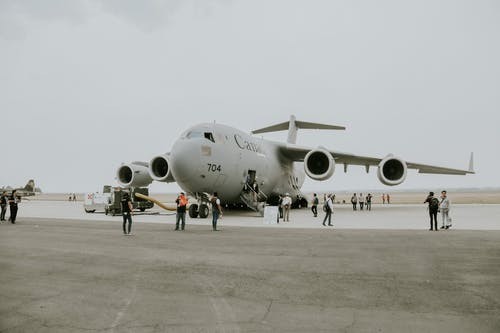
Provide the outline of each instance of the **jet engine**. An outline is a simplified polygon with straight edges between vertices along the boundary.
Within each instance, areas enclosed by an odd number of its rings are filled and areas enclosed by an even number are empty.
[[[120,186],[127,187],[141,187],[149,185],[153,180],[150,176],[148,170],[148,164],[143,162],[133,162],[128,164],[124,164],[118,168],[117,173],[117,179]]]
[[[304,159],[304,165],[305,173],[312,179],[320,181],[326,180],[330,178],[333,174],[335,170],[335,161],[333,157],[326,149],[320,148],[308,152]]]
[[[157,181],[166,182],[173,182],[175,181],[171,171],[171,165],[169,161],[169,155],[160,155],[151,159],[149,166],[149,174],[153,180]]]
[[[406,162],[399,158],[389,155],[382,160],[379,164],[377,174],[379,180],[384,184],[389,186],[393,186],[401,184],[406,178],[407,174],[407,166]]]

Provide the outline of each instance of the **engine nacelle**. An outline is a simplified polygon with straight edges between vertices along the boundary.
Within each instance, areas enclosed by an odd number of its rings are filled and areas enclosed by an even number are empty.
[[[163,182],[173,182],[175,181],[171,171],[171,166],[168,155],[160,155],[151,159],[149,166],[149,174],[153,180]]]
[[[393,186],[401,184],[406,178],[407,174],[407,166],[406,162],[399,158],[389,155],[382,160],[379,164],[377,174],[379,180],[384,184],[389,186]]]
[[[153,180],[150,176],[148,170],[148,164],[143,162],[133,162],[129,164],[124,164],[118,168],[117,173],[117,180],[121,187],[139,187],[148,186]]]
[[[335,161],[333,157],[326,149],[320,148],[308,152],[304,159],[304,164],[305,174],[312,179],[320,181],[326,180],[330,178],[333,174],[335,170]]]

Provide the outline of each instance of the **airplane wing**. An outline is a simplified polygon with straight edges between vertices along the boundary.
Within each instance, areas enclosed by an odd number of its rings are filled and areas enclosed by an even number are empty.
[[[371,166],[378,166],[385,157],[381,158],[358,155],[331,150],[321,147],[331,153],[334,159],[337,164],[344,164],[345,171],[348,165],[356,165],[365,166],[367,169]],[[438,166],[410,162],[406,162],[408,169],[417,169],[419,173],[428,174],[439,174],[460,175],[473,174],[475,173],[473,165],[473,154],[471,154],[468,170],[449,168]],[[284,156],[294,161],[298,161],[303,162],[307,153],[314,149],[311,148],[288,143],[277,143],[280,151]]]

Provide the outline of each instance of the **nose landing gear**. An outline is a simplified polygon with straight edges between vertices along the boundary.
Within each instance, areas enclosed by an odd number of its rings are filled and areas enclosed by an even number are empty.
[[[190,218],[194,218],[198,217],[198,205],[196,204],[191,204],[189,208],[189,216]]]
[[[192,218],[207,218],[209,214],[210,209],[208,203],[209,203],[209,199],[208,194],[204,193],[196,193],[196,197],[198,201],[198,204],[191,204],[189,208],[189,217]]]

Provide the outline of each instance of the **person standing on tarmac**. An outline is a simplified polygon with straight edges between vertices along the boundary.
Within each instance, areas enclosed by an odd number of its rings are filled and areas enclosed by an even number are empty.
[[[131,200],[129,194],[125,192],[122,197],[121,202],[121,206],[123,221],[123,231],[124,235],[131,235],[132,216],[133,214],[133,205]],[[128,220],[128,233],[126,226]]]
[[[313,198],[313,200],[311,210],[314,215],[314,217],[317,217],[317,207],[319,203],[319,200],[316,193],[314,193]]]
[[[292,203],[292,200],[289,194],[290,193],[286,193],[284,198],[283,199],[283,205],[284,209],[283,220],[285,222],[289,222],[289,216]]]
[[[372,196],[370,192],[366,197],[366,210],[371,211]]]
[[[13,225],[15,223],[17,217],[18,207],[18,198],[16,195],[16,190],[13,190],[8,200],[10,208],[10,215],[9,219]]]
[[[7,201],[8,203],[6,192],[4,190],[0,198],[0,204],[1,210],[0,217],[0,221],[5,221],[5,217],[7,208]]]
[[[434,231],[438,231],[437,226],[437,215],[439,208],[439,201],[438,199],[434,197],[434,192],[430,192],[424,203],[428,203],[428,208],[430,220],[430,229],[428,230],[432,231],[434,228]]]
[[[212,197],[210,201],[212,206],[212,214],[213,218],[212,223],[213,231],[217,231],[217,223],[218,219],[222,216],[222,209],[220,200],[218,197],[218,193],[214,192]]]
[[[186,209],[188,202],[188,200],[185,195],[184,192],[181,192],[175,201],[177,205],[176,228],[175,226],[175,231],[179,230],[179,222],[182,221],[181,226],[181,228],[182,232],[185,228],[185,225]]]
[[[333,226],[331,223],[331,216],[333,212],[333,197],[330,193],[326,202],[324,205],[325,205],[324,212],[325,210],[325,216],[322,224],[324,225],[322,226],[326,226],[326,224],[325,223],[328,218],[328,226]]]
[[[449,229],[451,226],[451,219],[449,216],[450,205],[450,201],[448,197],[447,196],[447,191],[443,190],[441,193],[441,201],[439,205],[439,211],[441,212],[442,220],[442,224],[441,229]]]
[[[281,195],[279,195],[278,207],[279,213],[279,218],[283,219],[283,196]]]
[[[358,201],[360,209],[361,210],[363,210],[364,206],[365,199],[364,198],[363,194],[361,193],[360,192]]]
[[[353,206],[353,210],[356,211],[357,209],[357,196],[355,192],[351,198],[351,202]]]

